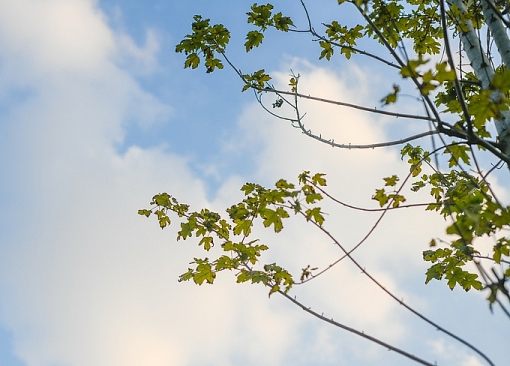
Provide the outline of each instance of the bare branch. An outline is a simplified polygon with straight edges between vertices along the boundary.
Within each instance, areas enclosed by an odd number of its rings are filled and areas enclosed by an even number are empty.
[[[319,136],[313,134],[310,130],[306,130],[303,125],[302,130],[304,134],[323,143],[330,145],[333,147],[348,149],[370,149],[400,145],[405,143],[411,141],[439,133],[436,131],[429,131],[418,134],[411,136],[398,140],[391,141],[379,143],[367,144],[341,144],[335,143],[333,139],[323,139],[320,134]]]
[[[437,364],[428,362],[413,355],[398,348],[393,346],[363,332],[347,326],[343,324],[333,320],[332,318],[327,318],[321,314],[314,311],[311,308],[307,307],[297,300],[284,292],[280,290],[279,294],[283,296],[290,301],[305,311],[321,320],[352,333],[371,341],[384,347],[391,351],[393,351],[402,355],[405,357],[410,359],[419,364],[430,366],[434,366]]]
[[[495,366],[493,362],[482,352],[477,348],[468,342],[447,330],[423,315],[408,305],[402,300],[398,298],[371,275],[367,272],[365,268],[360,265],[352,256],[336,239],[333,235],[322,226],[313,221],[311,221],[314,225],[333,241],[344,253],[357,268],[364,274],[375,284],[392,298],[409,311],[437,329],[442,332],[455,339],[469,348],[485,359],[488,364],[492,366]]]
[[[436,203],[420,203],[404,205],[400,205],[396,207],[372,208],[366,208],[354,206],[341,201],[332,196],[320,187],[316,186],[315,185],[315,189],[319,190],[320,192],[333,201],[347,208],[360,211],[369,212],[380,212],[390,210],[397,210],[407,208],[420,207],[429,206]],[[390,206],[393,202],[393,199],[389,202]]]
[[[261,100],[262,96],[256,92],[255,93],[257,100],[263,107],[267,111],[271,114],[279,118],[293,122],[293,126],[299,128],[306,135],[321,142],[334,147],[348,149],[370,149],[404,144],[404,143],[439,133],[436,130],[428,131],[401,139],[387,142],[369,144],[335,143],[333,139],[327,139],[315,134],[310,130],[306,128],[302,121],[304,116],[300,115],[298,105],[298,97],[311,100],[349,107],[374,113],[389,115],[397,117],[406,118],[425,119],[429,120],[429,117],[415,116],[379,110],[360,106],[342,102],[334,101],[316,97],[308,96],[294,92],[289,92],[277,90],[273,88],[267,88],[263,91],[273,92],[279,96],[284,95],[293,95],[295,98],[295,103],[291,105],[296,113],[296,118],[292,119],[280,116],[268,110],[263,104]]]
[[[403,118],[417,120],[423,120],[428,121],[437,122],[437,119],[426,116],[417,115],[394,112],[382,110],[375,107],[372,108],[354,104],[338,101],[317,97],[293,92],[280,90],[273,88],[266,88],[262,91],[277,93],[276,94],[296,96],[303,99],[312,100],[324,103],[337,105],[355,109],[377,114],[385,115],[394,117],[399,118]]]
[[[289,29],[289,31],[294,32],[298,32],[302,33],[305,32],[309,33],[315,37],[315,41],[319,41],[319,40],[327,42],[332,45],[336,46],[342,49],[347,49],[353,52],[358,54],[363,55],[376,60],[391,67],[399,69],[400,67],[392,62],[387,60],[372,53],[350,46],[342,45],[336,42],[332,41],[325,37],[319,34],[314,28],[312,24],[308,10],[303,0],[300,0],[301,4],[303,8],[307,19],[308,25],[308,30],[295,30]]]
[[[489,260],[494,262],[494,259],[492,257],[477,255],[473,255],[473,258],[477,258],[482,259]],[[510,261],[502,260],[500,260],[501,263],[510,264]]]

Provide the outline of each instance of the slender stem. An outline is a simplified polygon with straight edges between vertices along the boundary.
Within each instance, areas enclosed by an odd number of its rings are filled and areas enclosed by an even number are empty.
[[[447,61],[449,65],[451,70],[455,71],[455,66],[453,62],[452,52],[451,51],[446,21],[446,15],[444,3],[444,0],[440,0],[440,15],[442,27],[443,34],[443,38],[445,43],[445,48],[447,56]],[[454,84],[457,96],[457,97],[461,106],[464,117],[468,127],[468,137],[473,136],[473,127],[470,115],[465,101],[463,92],[458,78],[456,72],[455,75]]]
[[[391,67],[399,69],[399,66],[387,60],[372,53],[350,46],[343,45],[336,42],[332,41],[325,37],[317,33],[313,27],[308,10],[303,0],[300,0],[302,7],[303,7],[308,24],[308,29],[303,31],[289,29],[289,31],[294,32],[305,33],[309,33],[317,38],[315,39],[327,42],[332,45],[336,46],[343,49],[347,49],[355,53],[363,55],[376,60]]]
[[[493,362],[482,352],[477,348],[468,342],[437,324],[408,305],[404,303],[404,301],[396,297],[393,293],[388,290],[362,267],[352,256],[336,239],[332,234],[319,224],[312,220],[311,222],[333,241],[345,254],[357,268],[371,280],[375,284],[392,298],[405,308],[420,318],[440,331],[455,339],[469,348],[486,360],[489,365],[495,366]]]
[[[332,319],[324,316],[312,310],[311,308],[307,307],[297,300],[284,292],[280,290],[279,294],[283,296],[290,301],[308,313],[316,317],[321,320],[352,333],[371,341],[384,347],[391,351],[398,353],[420,364],[430,366],[436,366],[436,364],[428,362],[411,354],[378,339],[363,332],[347,326]]]
[[[288,95],[296,96],[304,99],[316,101],[324,103],[337,105],[355,109],[377,114],[385,115],[394,117],[399,118],[437,122],[437,119],[428,116],[424,116],[412,114],[408,114],[388,111],[382,110],[375,107],[365,107],[360,105],[354,104],[333,100],[322,98],[304,94],[293,92],[270,88],[267,88],[262,91],[277,93],[277,94]]]

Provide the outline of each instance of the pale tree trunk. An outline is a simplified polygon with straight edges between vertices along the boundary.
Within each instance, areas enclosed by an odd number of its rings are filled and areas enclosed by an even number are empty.
[[[496,12],[494,3],[490,2],[493,0],[482,0],[482,8],[486,23],[496,44],[504,65],[508,68],[510,68],[510,40],[508,36],[507,29],[500,17]],[[496,126],[500,142],[506,147],[503,152],[507,155],[509,155],[510,149],[510,112],[503,113],[504,118],[503,118],[496,122]]]
[[[464,50],[471,64],[473,71],[480,82],[483,89],[488,89],[495,73],[486,54],[482,48],[479,39],[471,21],[465,21],[463,25],[467,31],[463,32],[459,30],[460,39]],[[498,17],[488,2],[489,0],[483,0],[483,12],[487,24],[497,46],[503,62],[506,66],[510,65],[510,42],[504,25]],[[500,119],[494,121],[497,130],[499,142],[503,145],[502,152],[506,155],[510,155],[510,111],[504,111]],[[456,6],[462,13],[467,11],[465,4],[462,0],[448,0],[449,7]],[[495,92],[493,96],[495,100],[504,97],[501,93]]]
[[[507,29],[500,17],[496,12],[494,3],[490,0],[482,0],[482,10],[488,27],[495,42],[504,65],[508,68],[510,67],[510,41],[507,33]]]

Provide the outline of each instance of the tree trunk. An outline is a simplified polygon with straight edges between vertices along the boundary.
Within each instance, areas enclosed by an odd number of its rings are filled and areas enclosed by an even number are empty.
[[[482,89],[488,89],[490,85],[495,73],[485,52],[482,48],[479,39],[471,21],[466,20],[462,25],[459,33],[461,42],[475,74],[481,83]],[[486,18],[486,22],[495,41],[505,66],[510,65],[510,41],[506,32],[506,29],[488,2],[489,0],[483,0],[483,13]],[[510,111],[505,111],[501,113],[501,118],[494,120],[498,135],[498,139],[501,144],[501,150],[506,155],[510,155]],[[462,0],[447,0],[449,7],[455,6],[463,13],[467,12],[467,8]],[[495,91],[492,98],[495,100],[505,97],[499,92]]]

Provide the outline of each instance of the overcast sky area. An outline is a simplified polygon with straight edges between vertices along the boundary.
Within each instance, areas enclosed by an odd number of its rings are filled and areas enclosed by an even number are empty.
[[[250,284],[237,284],[231,273],[221,273],[213,286],[176,282],[195,256],[207,257],[191,240],[177,242],[174,227],[161,231],[156,221],[138,216],[137,209],[146,208],[153,194],[166,191],[198,210],[204,206],[220,212],[243,198],[239,189],[247,181],[270,185],[283,177],[292,182],[302,170],[327,173],[329,191],[344,202],[365,207],[377,207],[371,197],[383,184],[382,178],[395,174],[405,175],[408,167],[401,161],[398,148],[367,150],[339,150],[310,139],[284,121],[270,116],[256,103],[252,92],[241,93],[243,84],[231,69],[211,73],[183,69],[184,55],[174,53],[175,46],[189,31],[195,13],[225,25],[233,33],[228,55],[245,73],[264,68],[272,74],[276,85],[285,89],[291,70],[301,75],[301,92],[352,103],[380,106],[379,99],[391,90],[392,77],[356,56],[351,63],[337,56],[330,63],[318,60],[319,46],[304,35],[269,33],[263,47],[246,56],[243,44],[248,27],[246,17],[251,1],[73,0],[0,0],[0,366],[356,365],[412,365],[411,360],[312,317],[279,295],[267,296],[268,289]],[[424,285],[426,265],[421,258],[431,238],[444,236],[444,220],[419,208],[390,212],[374,234],[354,254],[362,265],[396,295],[434,321],[480,348],[498,365],[508,364],[509,321],[497,308],[491,315],[483,293],[450,291],[444,282]],[[485,364],[468,349],[415,317],[375,286],[349,262],[343,261],[324,275],[290,293],[316,311],[441,366],[476,366]],[[428,129],[422,122],[394,120],[343,108],[302,102],[308,128],[345,143],[368,143],[384,141]],[[343,254],[323,234],[297,219],[289,221],[280,235],[261,229],[257,237],[275,249],[262,260],[290,267],[299,278],[299,270],[309,264],[323,268]],[[348,248],[355,246],[377,220],[377,214],[355,212],[326,204],[326,226]],[[335,1],[310,1],[311,15],[318,25],[340,16]],[[299,1],[274,1],[275,7],[304,25]],[[509,203],[508,170],[502,169],[493,185],[503,201]],[[411,103],[404,103],[401,110],[412,111]],[[356,21],[343,13],[345,21]]]

